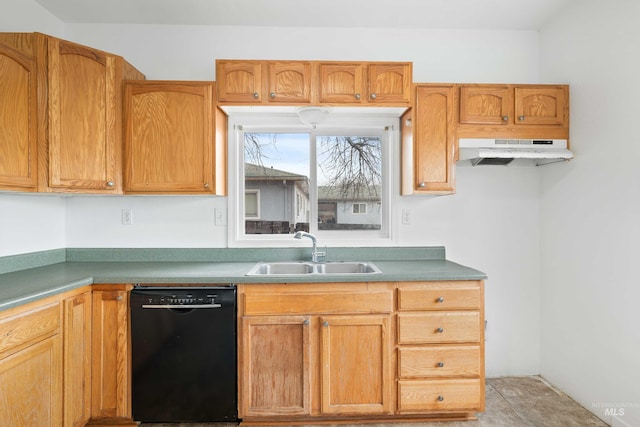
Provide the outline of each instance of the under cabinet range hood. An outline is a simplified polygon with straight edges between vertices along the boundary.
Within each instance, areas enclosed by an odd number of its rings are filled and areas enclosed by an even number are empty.
[[[459,143],[459,164],[469,163],[474,166],[481,165],[509,165],[540,166],[553,163],[567,161],[573,158],[573,154],[567,147],[567,140],[563,139],[483,139],[460,138]]]

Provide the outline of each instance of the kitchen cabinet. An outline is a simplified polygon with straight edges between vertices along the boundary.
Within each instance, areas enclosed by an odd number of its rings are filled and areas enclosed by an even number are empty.
[[[457,413],[484,411],[484,302],[482,281],[454,281],[450,282],[402,283],[398,284],[398,331],[397,335],[398,349],[398,411],[402,414],[425,414],[431,411]]]
[[[282,103],[307,104],[311,102],[311,62],[303,61],[252,61],[216,60],[216,77],[219,90],[218,95],[218,101],[228,103],[250,103],[254,104],[267,103],[277,104]]]
[[[90,418],[91,398],[91,331],[92,309],[92,296],[90,291],[69,298],[64,301],[64,330],[63,334],[64,350],[63,372],[64,388],[63,426],[68,427],[84,426]]]
[[[124,88],[125,106],[124,193],[145,193],[150,194],[169,193],[226,195],[226,133],[226,116],[215,107],[215,82],[144,81],[125,82]]]
[[[68,192],[111,194],[122,193],[122,85],[124,80],[144,79],[144,75],[118,56],[39,33],[0,33],[0,45],[3,49],[0,58],[2,73],[0,84],[12,97],[3,97],[0,108],[0,121],[8,123],[0,131],[0,138],[10,138],[12,142],[6,145],[6,154],[0,162],[0,188],[10,187],[21,191]],[[10,166],[4,162],[11,158]]]
[[[569,113],[569,87],[565,85],[510,85],[467,84],[459,86],[459,112],[458,137],[479,137],[515,139],[526,138],[568,139]]]
[[[415,89],[415,98],[414,107],[401,117],[402,150],[402,194],[406,195],[415,194],[449,194],[455,191],[454,177],[456,140],[455,131],[455,112],[456,98],[454,85],[438,85],[418,84]]]
[[[61,331],[61,310],[59,301],[50,302],[46,301],[11,310],[0,315],[0,397],[0,415],[3,425],[18,426],[36,425],[43,426],[62,426],[62,356]]]
[[[319,81],[317,85],[320,104],[336,104],[341,105],[345,104],[366,105],[409,105],[411,101],[412,77],[412,68],[411,63],[401,63],[319,62]]]
[[[259,285],[239,285],[240,302],[239,307],[241,346],[239,350],[239,378],[240,416],[246,423],[255,420],[286,421],[318,420],[339,415],[369,417],[393,412],[393,378],[390,374],[392,353],[391,313],[393,309],[393,296],[392,285],[387,283],[371,284],[323,284],[320,291],[317,284]]]
[[[48,191],[73,191],[103,193],[122,193],[121,161],[122,129],[122,89],[123,79],[143,77],[120,57],[55,38],[48,38],[48,146],[46,151],[48,155]]]
[[[223,104],[294,105],[356,105],[407,106],[411,103],[412,64],[407,62],[283,61],[216,60],[216,76],[218,88],[218,101]]]
[[[136,426],[131,417],[130,384],[130,347],[128,294],[132,286],[128,285],[94,285],[92,299],[92,347],[91,370],[92,376],[91,411],[91,418],[90,425],[125,425]]]
[[[37,189],[37,94],[37,72],[35,58],[4,43],[0,36],[0,93],[2,93],[2,102],[0,102],[0,190],[33,191]]]
[[[244,396],[241,411],[246,417],[257,416],[285,416],[311,415],[310,390],[311,373],[310,368],[311,355],[310,334],[310,316],[244,316],[242,320],[242,328],[244,332],[240,341],[243,349],[241,381],[244,386]]]

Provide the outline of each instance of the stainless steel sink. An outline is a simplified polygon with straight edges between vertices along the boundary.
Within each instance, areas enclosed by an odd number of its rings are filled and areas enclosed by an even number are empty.
[[[381,272],[372,262],[337,262],[315,263],[302,261],[296,262],[259,262],[245,275],[250,276],[284,276],[329,275],[361,275],[380,274]]]

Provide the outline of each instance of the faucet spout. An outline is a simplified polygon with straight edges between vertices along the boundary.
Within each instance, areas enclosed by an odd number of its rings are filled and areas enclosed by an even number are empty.
[[[315,235],[302,231],[297,231],[293,237],[297,239],[302,239],[303,237],[311,239],[312,243],[312,262],[316,263],[319,262],[323,262],[327,252],[319,252],[317,249],[317,239]]]

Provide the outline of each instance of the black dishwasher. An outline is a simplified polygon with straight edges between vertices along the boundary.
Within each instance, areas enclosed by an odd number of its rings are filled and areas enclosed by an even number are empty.
[[[143,422],[221,422],[237,420],[236,318],[236,286],[193,287],[136,286],[131,293],[132,391],[133,420]]]

